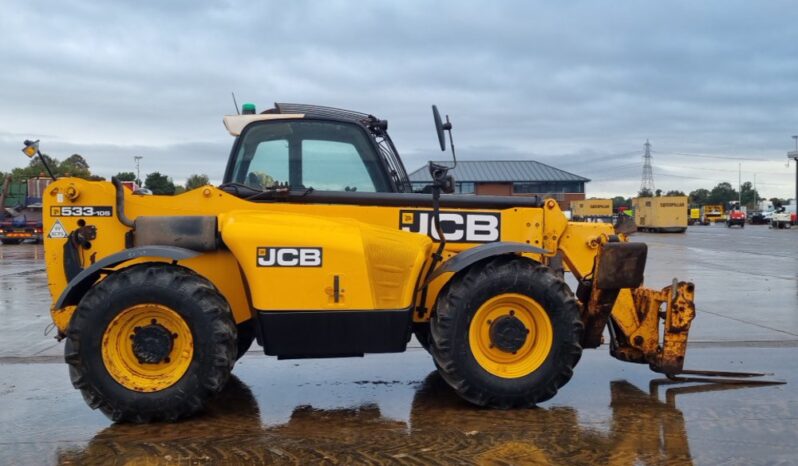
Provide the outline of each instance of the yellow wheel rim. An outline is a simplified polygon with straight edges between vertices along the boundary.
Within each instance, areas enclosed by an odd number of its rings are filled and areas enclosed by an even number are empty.
[[[155,304],[140,304],[125,309],[116,316],[105,330],[102,343],[102,356],[105,367],[113,379],[126,388],[140,392],[156,392],[167,388],[178,382],[186,372],[193,358],[193,339],[191,331],[184,319],[170,308]],[[157,361],[143,361],[141,350],[136,351],[133,344],[142,341],[142,330],[160,339],[161,344],[168,339],[172,342],[166,346],[161,345]],[[153,357],[146,354],[145,359]]]
[[[528,296],[511,293],[496,296],[483,303],[473,316],[469,329],[469,342],[472,354],[481,367],[491,374],[503,378],[520,378],[532,373],[541,366],[551,352],[553,341],[553,329],[548,314],[538,302]],[[505,325],[511,320],[516,330],[527,331],[522,344],[520,339],[509,349],[507,343],[493,341],[491,327],[503,321]],[[496,328],[492,333],[496,337]]]

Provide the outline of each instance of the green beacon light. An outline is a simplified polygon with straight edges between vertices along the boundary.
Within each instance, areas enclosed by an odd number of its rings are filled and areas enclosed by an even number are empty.
[[[244,103],[242,106],[242,114],[247,115],[251,115],[256,113],[256,108],[255,104],[251,103]]]

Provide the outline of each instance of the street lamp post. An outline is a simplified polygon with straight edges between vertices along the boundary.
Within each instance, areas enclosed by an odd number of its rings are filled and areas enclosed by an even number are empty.
[[[798,205],[798,135],[793,135],[792,137],[795,141],[795,150],[787,153],[787,157],[793,159],[796,163],[796,190],[795,201]]]

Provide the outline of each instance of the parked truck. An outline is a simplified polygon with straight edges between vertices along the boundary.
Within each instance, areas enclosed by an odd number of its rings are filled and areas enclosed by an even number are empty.
[[[648,197],[634,198],[633,201],[635,223],[638,231],[657,232],[682,232],[686,231],[687,225],[687,206],[688,201],[686,196],[663,196],[661,197]]]
[[[772,213],[770,220],[770,227],[776,229],[791,228],[793,222],[791,216],[790,212],[788,212],[784,206],[780,206]]]
[[[9,182],[4,184],[2,207],[0,214],[0,243],[5,244],[18,244],[29,239],[35,242],[42,242],[43,238],[42,215],[42,194],[50,182],[51,178],[35,177],[19,182]]]
[[[12,244],[18,244],[26,240],[32,240],[37,243],[42,241],[42,221],[40,212],[34,212],[34,216],[30,217],[26,214],[20,211],[13,209],[7,209],[5,218],[0,223],[0,243],[5,245]]]

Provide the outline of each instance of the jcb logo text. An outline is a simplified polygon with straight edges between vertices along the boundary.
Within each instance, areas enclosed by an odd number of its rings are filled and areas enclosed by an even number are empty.
[[[257,250],[257,265],[260,267],[320,267],[322,264],[322,248],[281,247],[259,247]]]
[[[446,240],[450,242],[494,242],[500,240],[500,214],[487,212],[464,212],[442,211],[440,215],[441,228]],[[434,240],[440,239],[435,227],[432,211],[402,210],[400,214],[400,228],[405,231],[427,234]]]

